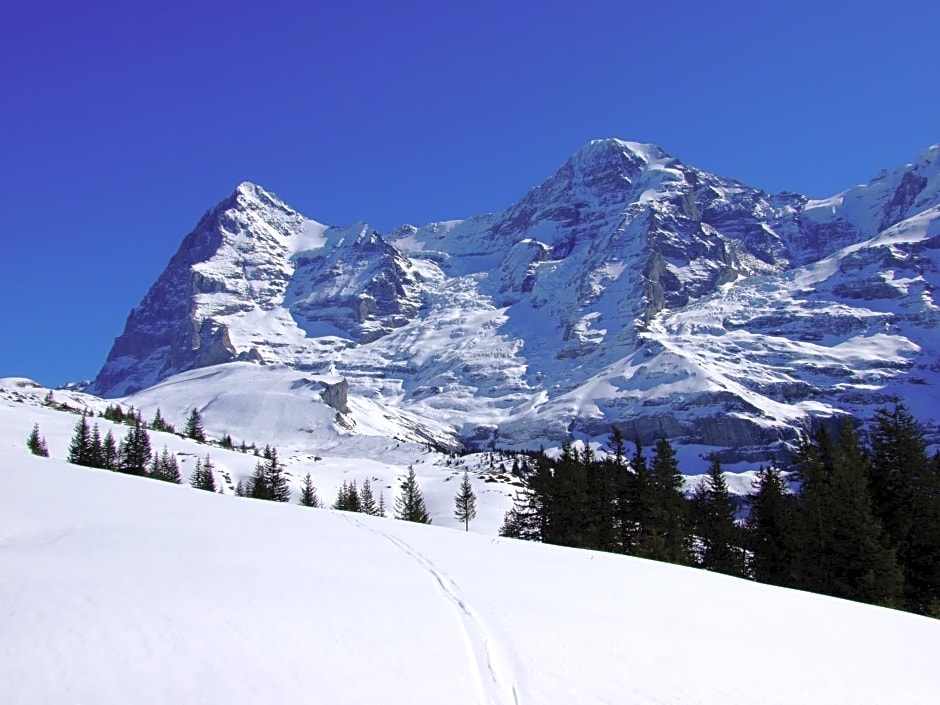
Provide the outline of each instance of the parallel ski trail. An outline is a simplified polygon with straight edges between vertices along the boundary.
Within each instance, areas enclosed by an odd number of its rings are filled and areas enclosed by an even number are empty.
[[[464,633],[474,657],[482,695],[488,705],[520,705],[518,687],[508,660],[499,655],[496,645],[497,641],[462,597],[458,585],[425,556],[404,541],[368,526],[354,518],[338,513],[346,520],[387,540],[415,562],[432,577],[438,589],[454,608],[461,622]]]

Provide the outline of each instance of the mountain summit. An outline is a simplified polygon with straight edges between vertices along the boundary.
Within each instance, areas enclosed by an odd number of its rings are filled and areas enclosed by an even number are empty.
[[[774,195],[684,164],[655,146],[611,139],[593,141],[572,155],[558,171],[503,212],[380,233],[366,223],[332,228],[308,219],[261,187],[247,182],[200,220],[127,322],[90,390],[109,397],[131,394],[181,372],[240,360],[344,377],[351,393],[450,428],[455,441],[530,447],[571,437],[600,438],[618,423],[627,437],[650,441],[663,435],[685,443],[734,448],[736,457],[758,454],[789,437],[811,417],[866,412],[894,395],[902,395],[923,418],[931,418],[940,369],[936,291],[940,258],[940,150],[934,145],[914,162],[823,201],[789,193]]]

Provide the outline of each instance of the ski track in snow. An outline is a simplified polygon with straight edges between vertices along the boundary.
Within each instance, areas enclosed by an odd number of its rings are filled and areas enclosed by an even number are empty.
[[[509,662],[497,649],[497,641],[483,622],[463,599],[459,586],[430,560],[403,540],[368,526],[343,512],[334,512],[347,521],[388,541],[421,567],[434,581],[437,588],[453,607],[461,623],[463,632],[475,662],[482,701],[490,705],[520,705],[519,687]]]

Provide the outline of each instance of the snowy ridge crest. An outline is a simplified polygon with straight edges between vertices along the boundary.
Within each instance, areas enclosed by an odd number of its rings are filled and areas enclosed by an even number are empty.
[[[557,172],[501,213],[380,233],[366,223],[332,228],[308,219],[260,187],[247,182],[205,215],[129,319],[90,391],[107,396],[132,394],[188,370],[239,361],[335,375],[348,379],[350,393],[450,429],[455,441],[529,447],[570,437],[600,438],[616,423],[630,436],[650,441],[664,434],[682,443],[734,448],[737,455],[766,453],[811,418],[863,413],[899,394],[925,419],[933,419],[932,396],[940,379],[937,288],[940,251],[940,146],[933,145],[909,165],[877,174],[870,182],[821,201],[790,193],[774,195],[684,164],[655,145],[609,139],[590,142],[560,166]]]

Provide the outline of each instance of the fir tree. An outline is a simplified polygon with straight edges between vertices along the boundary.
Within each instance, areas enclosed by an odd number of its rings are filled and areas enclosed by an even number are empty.
[[[321,507],[321,503],[316,490],[312,482],[311,474],[308,472],[303,479],[303,483],[299,500],[299,504],[303,506],[317,508]]]
[[[359,496],[360,511],[365,514],[372,516],[378,515],[378,507],[373,493],[371,481],[368,477],[364,481]]]
[[[204,443],[206,439],[204,430],[202,417],[198,409],[194,407],[187,418],[184,433],[186,437],[201,443]]]
[[[793,576],[794,548],[793,544],[796,498],[789,491],[779,469],[773,466],[759,470],[752,486],[755,491],[750,497],[750,510],[746,526],[750,574],[757,581],[785,587],[794,586]]]
[[[175,433],[175,429],[172,424],[168,423],[162,415],[161,411],[158,407],[150,424],[150,427],[153,431]]]
[[[342,511],[361,512],[361,500],[356,481],[348,482],[344,480],[337,493],[337,497],[332,507],[334,509]]]
[[[151,460],[152,454],[149,437],[138,418],[134,423],[120,443],[118,451],[118,470],[128,474],[145,475]]]
[[[96,422],[92,428],[89,452],[88,465],[95,468],[104,468],[103,446],[99,428]]]
[[[376,509],[375,516],[377,516],[385,518],[387,514],[386,506],[384,498],[384,491],[380,491],[380,493]]]
[[[689,563],[689,537],[687,531],[687,503],[682,491],[684,481],[679,469],[674,450],[667,439],[661,438],[656,444],[649,472],[649,480],[640,487],[640,500],[644,517],[638,542],[637,556],[681,564]]]
[[[70,442],[67,459],[69,463],[86,466],[90,465],[91,453],[91,434],[86,415],[83,413],[80,420],[75,427],[73,436]]]
[[[476,496],[471,485],[468,472],[465,469],[463,476],[457,495],[455,497],[455,511],[454,515],[457,520],[465,524],[465,531],[469,531],[469,522],[476,517]]]
[[[33,425],[34,426],[29,436],[28,436],[26,444],[31,453],[38,456],[47,457],[49,456],[49,451],[45,439],[41,436],[38,423]]]
[[[860,450],[857,435],[851,419],[846,417],[841,426],[837,442],[820,426],[812,440],[804,436],[799,449],[798,460],[802,484],[799,499],[797,533],[798,548],[795,574],[798,588],[855,600],[885,605],[897,604],[903,584],[893,551],[882,544],[882,525],[872,514],[867,482],[867,461]]]
[[[191,486],[197,489],[213,492],[217,492],[217,487],[214,474],[214,466],[208,453],[203,461],[198,459],[194,470],[190,478],[190,482]]]
[[[118,466],[118,450],[114,436],[109,428],[104,438],[102,444],[102,468],[110,470],[117,470]]]
[[[235,490],[235,496],[240,497],[245,497],[247,493],[246,492],[245,487],[241,479],[239,479],[236,485]]]
[[[171,454],[165,445],[160,454],[154,456],[151,466],[150,474],[152,478],[171,483],[180,484],[182,480],[177,461],[175,455]]]
[[[247,482],[245,488],[245,493],[247,497],[266,500],[270,500],[270,495],[267,485],[267,480],[266,465],[259,461],[255,466],[254,470]]]
[[[707,476],[701,480],[695,491],[693,502],[693,518],[699,545],[698,565],[704,569],[742,577],[745,572],[744,553],[741,547],[742,539],[741,532],[735,521],[735,507],[718,458],[714,457],[711,462]]]
[[[276,449],[267,445],[264,450],[263,456],[265,460],[264,464],[264,468],[266,479],[266,485],[270,500],[280,502],[289,502],[291,494],[290,487],[284,472],[284,466],[280,463]]]
[[[220,441],[220,447],[231,450],[233,447],[233,443],[232,439],[230,435],[225,433]]]
[[[423,497],[417,482],[413,466],[409,466],[408,473],[401,486],[401,492],[395,501],[395,518],[401,520],[427,524],[432,523],[427,511]]]

